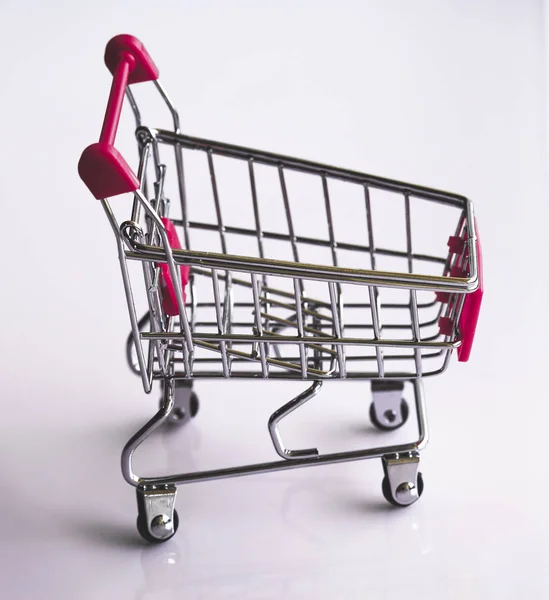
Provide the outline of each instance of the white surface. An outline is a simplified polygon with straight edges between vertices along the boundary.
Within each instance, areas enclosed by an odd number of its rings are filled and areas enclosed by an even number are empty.
[[[30,6],[4,1],[0,29],[4,50],[0,192],[3,200],[3,311],[0,443],[0,577],[2,598],[410,598],[543,598],[549,586],[549,518],[545,464],[547,336],[547,245],[548,207],[545,183],[545,80],[542,3],[532,1],[358,2],[118,2],[68,3],[52,1]],[[114,242],[103,214],[77,177],[76,164],[82,148],[96,139],[110,81],[101,56],[107,39],[121,31],[140,36],[160,67],[163,82],[183,115],[187,133],[293,154],[466,194],[475,201],[484,247],[486,282],[485,304],[472,361],[426,382],[432,439],[421,460],[426,492],[419,503],[403,511],[388,509],[380,494],[381,469],[379,460],[181,487],[178,502],[181,525],[176,538],[160,548],[143,547],[135,531],[135,495],[119,475],[119,452],[130,434],[153,412],[158,396],[146,397],[125,365],[123,348],[128,325]],[[219,466],[273,457],[264,427],[269,413],[299,385],[218,382],[198,385],[202,406],[199,418],[180,436],[161,435],[152,441],[140,464],[150,470]],[[364,385],[334,383],[310,411],[304,431],[323,448],[380,440],[368,426]],[[133,153],[130,136],[118,146]]]

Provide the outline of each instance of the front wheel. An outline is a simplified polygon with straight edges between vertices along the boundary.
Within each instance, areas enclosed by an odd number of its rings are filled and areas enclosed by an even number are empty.
[[[177,511],[174,508],[173,517],[173,524],[172,533],[165,537],[159,538],[152,535],[147,526],[145,515],[138,515],[137,520],[137,529],[142,538],[146,541],[153,544],[157,544],[165,542],[172,538],[178,530],[179,524],[179,519]],[[164,515],[159,515],[152,520],[151,527],[153,532],[156,527],[159,531],[166,528],[167,521]]]
[[[386,475],[382,481],[382,492],[385,499],[394,506],[400,507],[404,507],[414,503],[421,497],[424,487],[423,477],[421,472],[417,472],[417,493],[414,489],[414,486],[408,482],[404,482],[399,485],[396,490],[396,497],[393,496],[388,478]],[[410,495],[416,495],[415,500],[410,502]],[[407,501],[402,501],[405,497]]]

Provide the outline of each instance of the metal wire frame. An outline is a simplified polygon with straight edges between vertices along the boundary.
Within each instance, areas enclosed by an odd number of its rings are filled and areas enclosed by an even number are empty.
[[[316,466],[381,457],[389,454],[404,454],[421,450],[428,444],[428,428],[422,378],[417,378],[412,381],[417,420],[418,438],[412,442],[388,446],[322,454],[316,449],[278,452],[283,456],[282,460],[249,464],[233,467],[168,475],[141,477],[134,471],[133,462],[135,452],[151,433],[164,423],[173,408],[173,399],[163,400],[158,411],[127,443],[122,451],[121,464],[123,477],[131,486],[160,486],[188,484],[201,481],[212,481],[227,478],[312,466]],[[312,397],[323,383],[314,381],[308,395]],[[294,402],[299,405],[299,397],[279,409],[290,413],[289,407]],[[275,423],[278,416],[277,411],[272,415],[270,424]],[[276,440],[275,447],[280,446],[280,451],[284,447],[281,440]]]
[[[136,353],[135,370],[140,372],[147,392],[154,378],[177,377],[266,377],[310,379],[355,377],[362,378],[412,378],[440,373],[447,367],[452,350],[460,345],[459,318],[465,295],[478,287],[473,206],[462,196],[279,155],[180,134],[178,115],[161,86],[156,84],[174,119],[174,132],[143,127],[134,97],[128,94],[136,119],[140,153],[139,177],[143,186],[135,196],[130,221],[119,226],[106,200],[103,204],[119,241],[119,254],[132,326],[132,335]],[[456,207],[459,217],[455,234],[467,239],[461,255],[432,256],[414,252],[411,223],[411,202],[417,198]],[[295,171],[320,177],[328,227],[328,238],[297,236],[285,173]],[[217,155],[247,163],[255,228],[229,226],[224,222],[215,165]],[[362,187],[366,212],[366,244],[349,243],[335,238],[330,180],[347,181]],[[403,195],[406,227],[406,251],[377,247],[369,193],[375,188]],[[215,223],[189,221],[182,149],[201,151],[206,157],[216,216]],[[186,250],[170,250],[159,217],[167,215],[169,203],[163,191],[166,168],[160,157],[163,146],[173,147],[183,219],[172,219],[182,229]],[[257,187],[255,166],[259,164],[277,169],[288,230],[287,234],[264,229],[261,217],[261,199]],[[178,264],[192,266],[188,305],[179,304],[179,317],[170,319],[162,315],[158,286],[158,264],[166,261],[178,282]],[[138,322],[126,263],[129,259],[142,262],[150,315]],[[191,249],[191,229],[218,232],[221,253],[203,252]],[[227,238],[230,234],[256,238],[258,257],[228,254]],[[311,265],[300,263],[299,248],[305,245],[329,248],[333,264]],[[338,254],[342,249],[369,255],[371,270],[340,268]],[[293,262],[265,258],[265,239],[285,242],[291,247]],[[405,303],[381,303],[379,290],[385,287],[409,289],[409,300]],[[389,272],[376,269],[378,256],[396,257],[406,260],[407,272]],[[367,285],[369,302],[345,302],[343,291],[348,284]],[[443,315],[453,323],[452,335],[424,334]],[[405,325],[381,319],[388,309],[406,310],[411,317]],[[210,296],[197,302],[194,279],[206,277],[211,281]],[[440,265],[440,276],[419,276],[414,267],[419,261]],[[418,302],[417,290],[448,293],[449,301]],[[305,292],[307,281],[325,282],[325,293],[319,298],[309,298]],[[151,154],[155,195],[151,203],[147,199],[148,182],[147,165]],[[413,369],[388,371],[387,364],[409,360],[413,357]],[[251,291],[247,302],[234,302],[235,287]],[[280,278],[291,278],[293,293],[272,283]],[[396,330],[410,331],[410,340],[389,337]],[[354,346],[375,352],[347,355],[346,350]],[[449,277],[454,266],[460,266],[468,276]],[[371,368],[358,370],[351,367],[362,361],[375,363]],[[250,316],[236,320],[234,312],[246,307]],[[343,316],[347,312],[364,315],[358,321]],[[385,348],[398,348],[402,353],[386,355]],[[424,369],[424,362],[436,359],[437,366]],[[297,355],[287,353],[288,344],[298,348]],[[208,356],[196,357],[195,350],[208,350]],[[243,362],[250,366],[249,370],[232,369]],[[352,331],[369,333],[352,337]],[[150,322],[149,332],[142,330]],[[336,357],[336,369],[330,367]]]
[[[331,308],[327,303],[305,297],[302,300],[305,307],[315,306],[315,310],[303,307],[302,312],[314,322],[314,327],[304,326],[304,333],[317,335],[318,343],[311,342],[306,345],[315,353],[309,360],[310,375],[324,376],[333,375],[330,369],[325,367],[337,353],[332,347],[333,322],[329,313],[319,311]],[[279,342],[280,331],[285,328],[296,328],[296,304],[290,293],[270,288],[266,288],[271,295],[270,301],[271,305],[281,307],[294,317],[283,319],[279,315],[260,313],[257,307],[264,299],[256,290],[253,302],[234,302],[234,310],[247,309],[250,319],[242,321],[233,321],[232,325],[234,329],[245,329],[250,331],[257,326],[257,335],[265,337],[266,329],[261,329],[263,320],[257,320],[257,314],[279,327],[275,332],[271,326],[271,332]],[[235,349],[227,353],[220,349],[224,356],[224,369],[221,375],[227,376],[227,362],[234,364],[257,360],[258,356],[258,346],[263,373],[247,372],[246,376],[268,376],[268,365],[283,367],[297,373],[304,363],[301,356],[279,356],[271,361],[266,358],[266,344],[255,342],[252,351],[244,352],[238,348],[248,344],[249,340],[235,335],[231,336]],[[215,317],[219,318],[219,301],[215,302],[199,302],[194,310],[199,314],[213,314],[213,321],[193,320],[193,336],[196,345],[212,349],[212,340],[217,334],[201,335],[209,329],[216,329]],[[214,354],[207,357],[193,359],[195,367],[216,366],[220,358]],[[370,330],[374,328],[374,324],[365,324],[360,318],[355,322],[347,321],[346,326],[348,330]],[[252,274],[252,283],[240,279],[232,278],[232,285],[258,289],[258,276]],[[344,307],[347,312],[357,312],[359,318],[365,309],[371,308],[369,304],[350,303]],[[349,364],[372,360],[376,358],[362,354],[346,357]],[[430,360],[442,357],[446,350],[442,349],[436,351],[432,350],[423,354],[422,359]],[[410,359],[405,353],[386,357],[387,362],[401,362]],[[422,328],[436,325],[440,312],[440,308],[432,319],[420,322]],[[386,329],[397,330],[410,330],[410,324],[389,324]],[[211,370],[195,371],[195,377],[217,376]],[[438,331],[432,335],[423,337],[423,342],[431,343],[439,338]],[[408,310],[407,306],[399,304],[382,305],[384,309],[390,307]],[[203,269],[195,269],[195,276],[208,275],[208,271]],[[171,336],[172,342],[170,346],[173,350],[182,350],[174,342],[175,336]],[[432,302],[419,305],[423,308],[432,308],[437,303]],[[364,372],[357,373],[348,373],[350,377],[364,377]],[[405,374],[402,370],[391,375],[400,377]],[[215,275],[216,287],[223,277]],[[243,375],[234,371],[229,374],[234,377]],[[144,338],[153,339],[149,333],[143,333]],[[363,346],[363,338],[353,340]],[[278,344],[273,343],[274,349],[280,348]],[[182,362],[175,357],[174,363]],[[217,298],[221,295],[218,289]],[[373,376],[378,374],[373,370]]]
[[[412,252],[411,247],[406,251],[375,247],[373,240],[373,228],[369,227],[371,233],[370,244],[364,245],[337,242],[337,249],[366,252],[374,256],[374,265],[371,270],[347,269],[333,265],[299,265],[297,261],[276,261],[265,258],[260,250],[260,258],[229,255],[223,260],[226,252],[218,253],[183,250],[174,251],[174,257],[179,264],[196,264],[224,270],[228,267],[241,272],[253,272],[255,267],[259,268],[261,273],[289,276],[322,281],[347,282],[393,287],[467,293],[475,291],[478,286],[478,264],[475,243],[476,237],[474,229],[468,225],[474,221],[473,205],[466,198],[444,192],[364,175],[353,172],[281,156],[181,135],[175,137],[172,132],[140,128],[137,132],[138,137],[151,143],[175,143],[182,148],[199,149],[208,153],[208,160],[211,165],[213,155],[244,159],[250,164],[263,164],[314,174],[357,183],[360,176],[367,198],[371,187],[391,191],[398,190],[409,198],[414,197],[456,207],[461,209],[460,223],[468,230],[469,236],[466,245],[469,257],[469,275],[463,278],[447,277],[449,256],[432,256]],[[296,236],[292,231],[288,234],[265,231],[260,225],[255,229],[226,226],[221,219],[216,223],[202,223],[173,219],[174,224],[182,226],[183,230],[196,229],[218,231],[222,240],[222,249],[226,247],[226,236],[230,233],[256,237],[260,249],[264,240],[269,239],[284,241],[294,246],[305,244],[329,247],[336,243],[313,237]],[[409,270],[409,274],[375,270],[375,255],[404,258],[410,261],[422,261],[445,265],[444,272],[439,276],[418,275]],[[135,249],[141,253],[141,257],[129,253],[128,257],[133,259],[156,260],[161,254],[158,248],[135,244]],[[148,142],[142,147],[147,148]]]

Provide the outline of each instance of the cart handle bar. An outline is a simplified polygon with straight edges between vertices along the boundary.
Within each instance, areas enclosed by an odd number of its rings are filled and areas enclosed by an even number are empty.
[[[464,301],[460,318],[459,325],[462,339],[462,343],[457,352],[459,362],[467,362],[470,356],[474,340],[482,303],[484,286],[483,277],[483,265],[481,244],[476,219],[474,219],[472,226],[474,227],[478,269],[478,288],[472,293],[467,295]]]
[[[100,136],[99,142],[88,146],[81,155],[78,166],[79,175],[96,199],[101,199],[135,191],[140,188],[140,182],[127,162],[114,146],[125,93],[128,85],[141,82],[157,80],[159,73],[158,69],[143,45],[138,39],[130,35],[123,34],[116,36],[109,41],[105,50],[105,64],[112,74],[113,78]]]

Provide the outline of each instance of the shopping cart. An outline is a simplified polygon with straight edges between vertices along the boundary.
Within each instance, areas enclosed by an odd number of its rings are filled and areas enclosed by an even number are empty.
[[[469,359],[482,298],[481,256],[472,203],[462,196],[302,160],[181,134],[178,114],[158,80],[158,70],[141,43],[134,37],[120,34],[106,45],[105,61],[114,78],[99,143],[87,147],[78,163],[80,176],[103,207],[115,235],[131,326],[127,358],[149,394],[156,379],[164,389],[158,412],[129,440],[122,453],[122,473],[127,482],[137,488],[139,533],[150,542],[163,542],[174,535],[179,524],[175,504],[177,484],[377,457],[383,459],[383,494],[392,505],[407,506],[416,501],[424,490],[418,455],[428,438],[421,378],[444,372],[455,349],[461,362]],[[235,378],[303,380],[309,387],[273,413],[267,425],[279,461],[165,476],[142,477],[133,472],[132,457],[137,447],[164,422],[186,423],[198,411],[198,399],[191,386],[197,378]],[[371,381],[370,420],[381,430],[394,430],[406,422],[410,410],[402,395],[405,383],[413,388],[419,436],[413,443],[324,454],[315,448],[289,449],[278,430],[282,419],[314,397],[326,380],[361,379]],[[172,116],[173,130],[144,127],[130,84],[152,81]],[[125,95],[136,118],[139,162],[136,175],[113,145]],[[127,193],[133,196],[129,218],[118,219],[107,198]],[[169,217],[170,196],[180,200],[172,209],[181,214]],[[134,294],[132,283],[144,284],[143,294]],[[144,317],[138,318],[139,302],[143,303]],[[340,208],[351,211],[341,218]],[[122,199],[117,210],[128,205]]]

